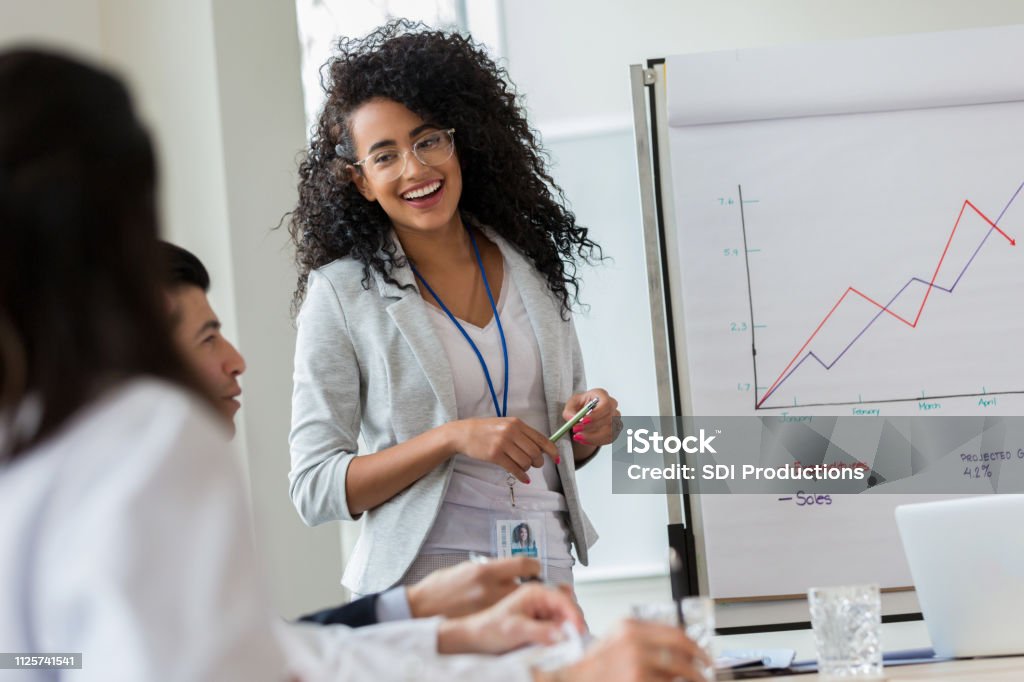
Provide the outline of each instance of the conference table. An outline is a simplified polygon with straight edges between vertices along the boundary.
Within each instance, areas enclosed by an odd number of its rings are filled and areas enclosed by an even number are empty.
[[[1024,656],[1005,657],[954,660],[935,663],[885,667],[882,679],[907,682],[918,681],[967,682],[1024,682]],[[767,678],[775,682],[789,681],[798,682],[810,682],[821,679],[817,674],[804,674],[802,675],[790,675]],[[727,675],[720,679],[730,679]]]

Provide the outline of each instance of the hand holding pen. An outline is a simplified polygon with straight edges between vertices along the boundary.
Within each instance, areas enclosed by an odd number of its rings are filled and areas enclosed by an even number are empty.
[[[597,405],[572,428],[572,437],[574,445],[595,447],[609,444],[614,441],[621,429],[621,414],[618,409],[618,402],[603,389],[595,388],[571,396],[564,407],[562,415],[565,420],[570,420],[591,401],[597,399]],[[592,455],[593,449],[587,448],[584,456]]]

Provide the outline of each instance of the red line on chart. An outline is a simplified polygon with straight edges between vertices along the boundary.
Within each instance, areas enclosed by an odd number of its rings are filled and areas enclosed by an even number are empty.
[[[903,323],[912,328],[916,328],[939,273],[951,243],[966,209],[969,208],[979,216],[993,229],[1005,238],[1012,246],[1016,246],[1016,241],[1002,230],[968,199],[965,199],[934,271],[913,321],[906,319],[882,304],[853,287],[848,287],[818,325],[810,336],[797,352],[789,363],[757,403],[757,409],[768,399],[787,376],[790,369],[797,361],[817,334],[848,295],[854,293],[882,310],[879,314],[886,313]]]

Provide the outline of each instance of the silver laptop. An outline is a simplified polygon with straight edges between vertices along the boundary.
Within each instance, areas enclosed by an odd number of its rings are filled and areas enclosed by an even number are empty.
[[[1024,495],[1000,494],[900,506],[894,512],[922,612],[937,656],[961,657],[1024,654]]]

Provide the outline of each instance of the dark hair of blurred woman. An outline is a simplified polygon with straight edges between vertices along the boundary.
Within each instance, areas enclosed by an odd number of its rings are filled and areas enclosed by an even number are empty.
[[[120,381],[142,375],[160,378],[201,390],[173,348],[160,287],[163,271],[159,258],[154,194],[156,175],[153,149],[122,83],[107,73],[56,54],[29,49],[0,53],[0,415],[4,415],[7,437],[0,444],[0,461],[10,460],[52,435],[80,408]],[[28,400],[37,414],[30,425],[12,420]]]

